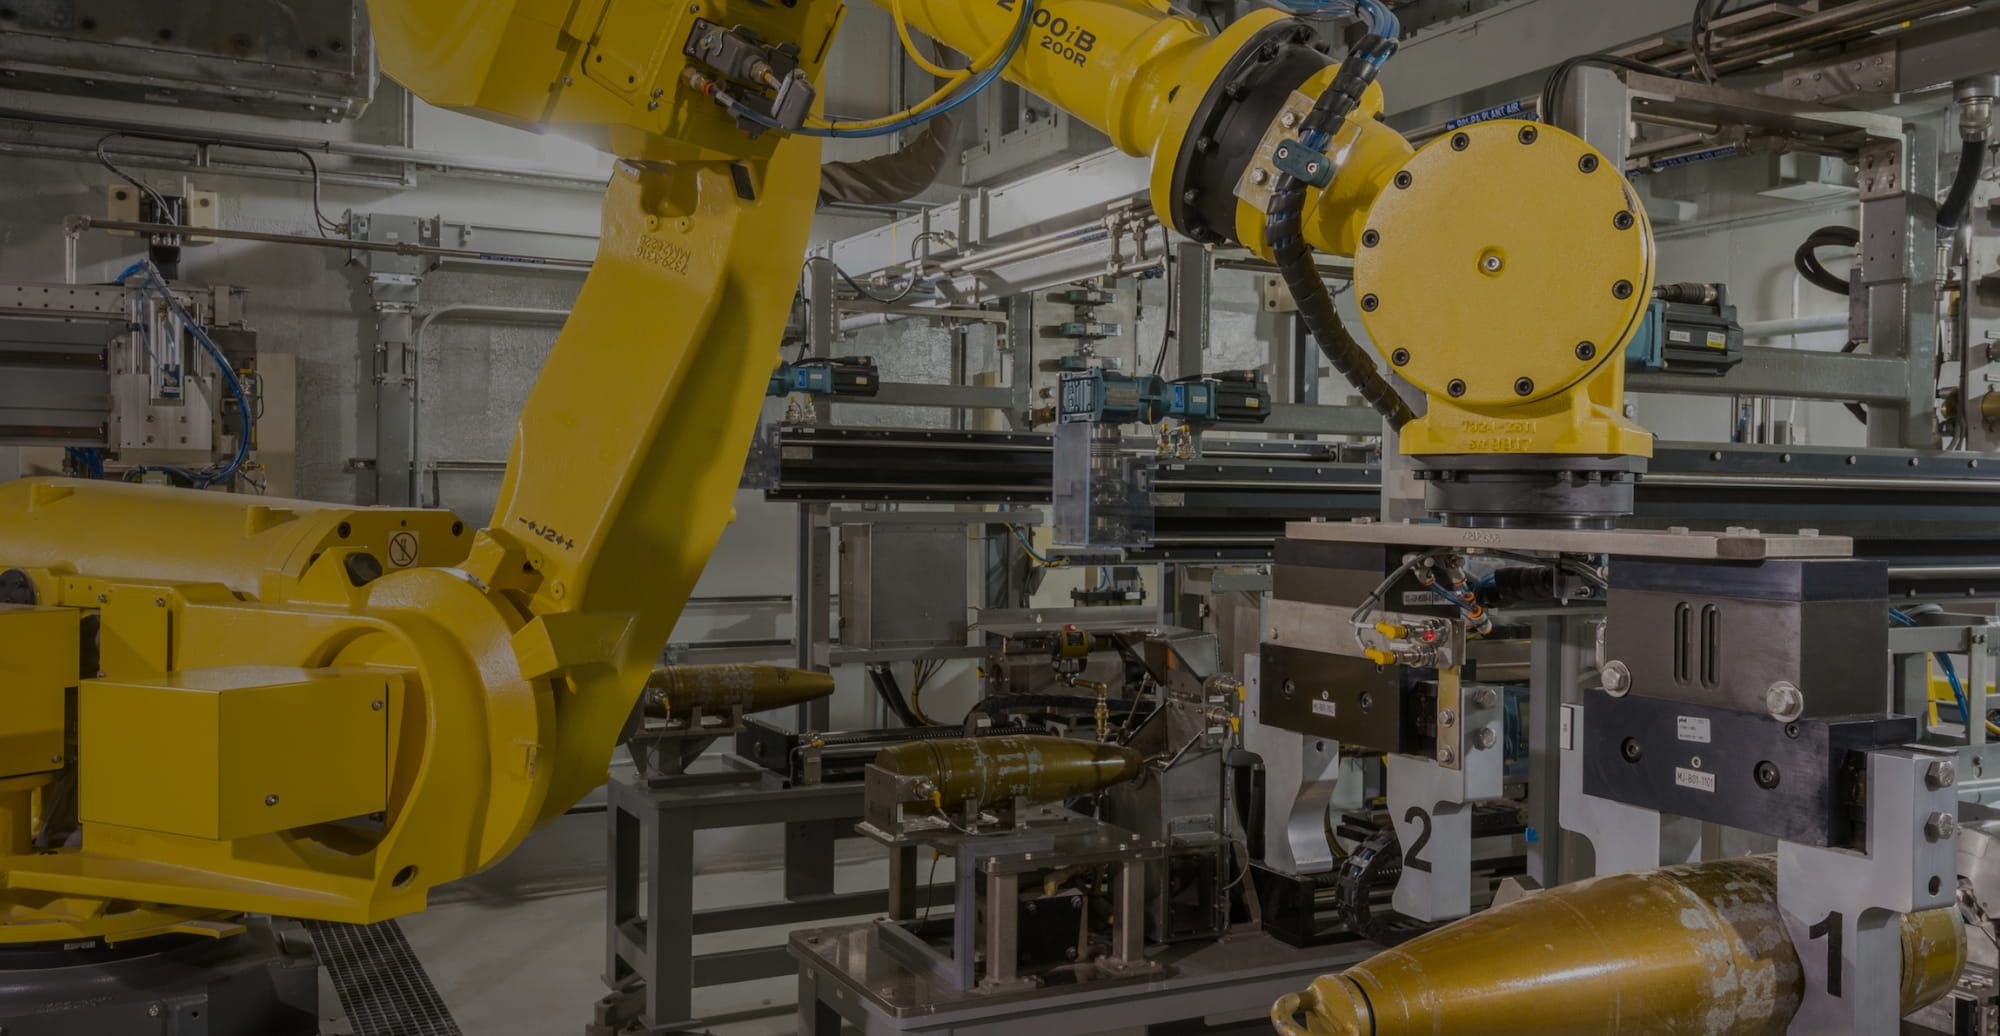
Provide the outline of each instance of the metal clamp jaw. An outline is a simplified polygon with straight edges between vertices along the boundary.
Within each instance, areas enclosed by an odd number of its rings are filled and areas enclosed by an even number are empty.
[[[1437,748],[1430,758],[1396,754],[1387,755],[1387,799],[1404,858],[1403,872],[1392,899],[1396,911],[1421,921],[1443,921],[1471,913],[1472,805],[1502,795],[1504,765],[1502,693],[1495,687],[1461,684],[1456,669],[1441,670],[1437,702]]]
[[[1957,803],[1950,754],[1909,747],[1870,751],[1866,756],[1865,852],[1778,843],[1778,905],[1804,973],[1804,997],[1788,1031],[1801,1036],[1869,1036],[1898,1030],[1904,967],[1901,915],[1952,904],[1957,891]]]

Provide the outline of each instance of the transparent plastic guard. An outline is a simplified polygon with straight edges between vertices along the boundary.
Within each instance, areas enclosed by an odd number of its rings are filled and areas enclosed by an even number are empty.
[[[1137,548],[1150,546],[1155,530],[1152,492],[1154,457],[1122,451],[1122,430],[1116,425],[1078,422],[1059,424],[1056,429],[1053,491],[1055,543],[1072,548]]]
[[[777,489],[780,478],[780,439],[786,413],[785,400],[766,398],[759,424],[751,444],[739,485],[740,489],[766,491]]]

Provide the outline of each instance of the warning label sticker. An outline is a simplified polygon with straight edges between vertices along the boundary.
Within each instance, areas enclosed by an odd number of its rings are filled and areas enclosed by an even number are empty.
[[[389,565],[393,568],[408,568],[414,566],[418,561],[420,543],[418,533],[402,529],[392,534],[389,540],[387,551]]]

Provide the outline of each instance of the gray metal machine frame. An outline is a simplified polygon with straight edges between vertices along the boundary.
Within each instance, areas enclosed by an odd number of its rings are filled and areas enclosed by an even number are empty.
[[[614,775],[608,785],[608,840],[606,984],[613,990],[597,1007],[596,1027],[605,1032],[673,1033],[692,1023],[694,989],[789,974],[793,966],[785,947],[777,945],[701,954],[694,952],[694,939],[703,935],[883,913],[891,909],[888,889],[835,893],[833,847],[861,814],[862,790],[859,783],[793,787],[768,771],[730,755],[699,764],[686,774],[650,781],[633,771]],[[696,831],[783,824],[786,834],[784,900],[749,905],[695,909]],[[640,1029],[622,1028],[636,1019]]]

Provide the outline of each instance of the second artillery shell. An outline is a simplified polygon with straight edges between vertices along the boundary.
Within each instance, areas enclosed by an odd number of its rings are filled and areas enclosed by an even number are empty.
[[[1097,791],[1140,775],[1144,759],[1136,750],[1121,746],[1051,736],[1023,735],[907,742],[883,749],[877,756],[874,765],[901,776],[925,778],[936,792],[936,803],[950,808],[967,802],[984,807],[1020,797],[1036,803],[1047,803]]]

